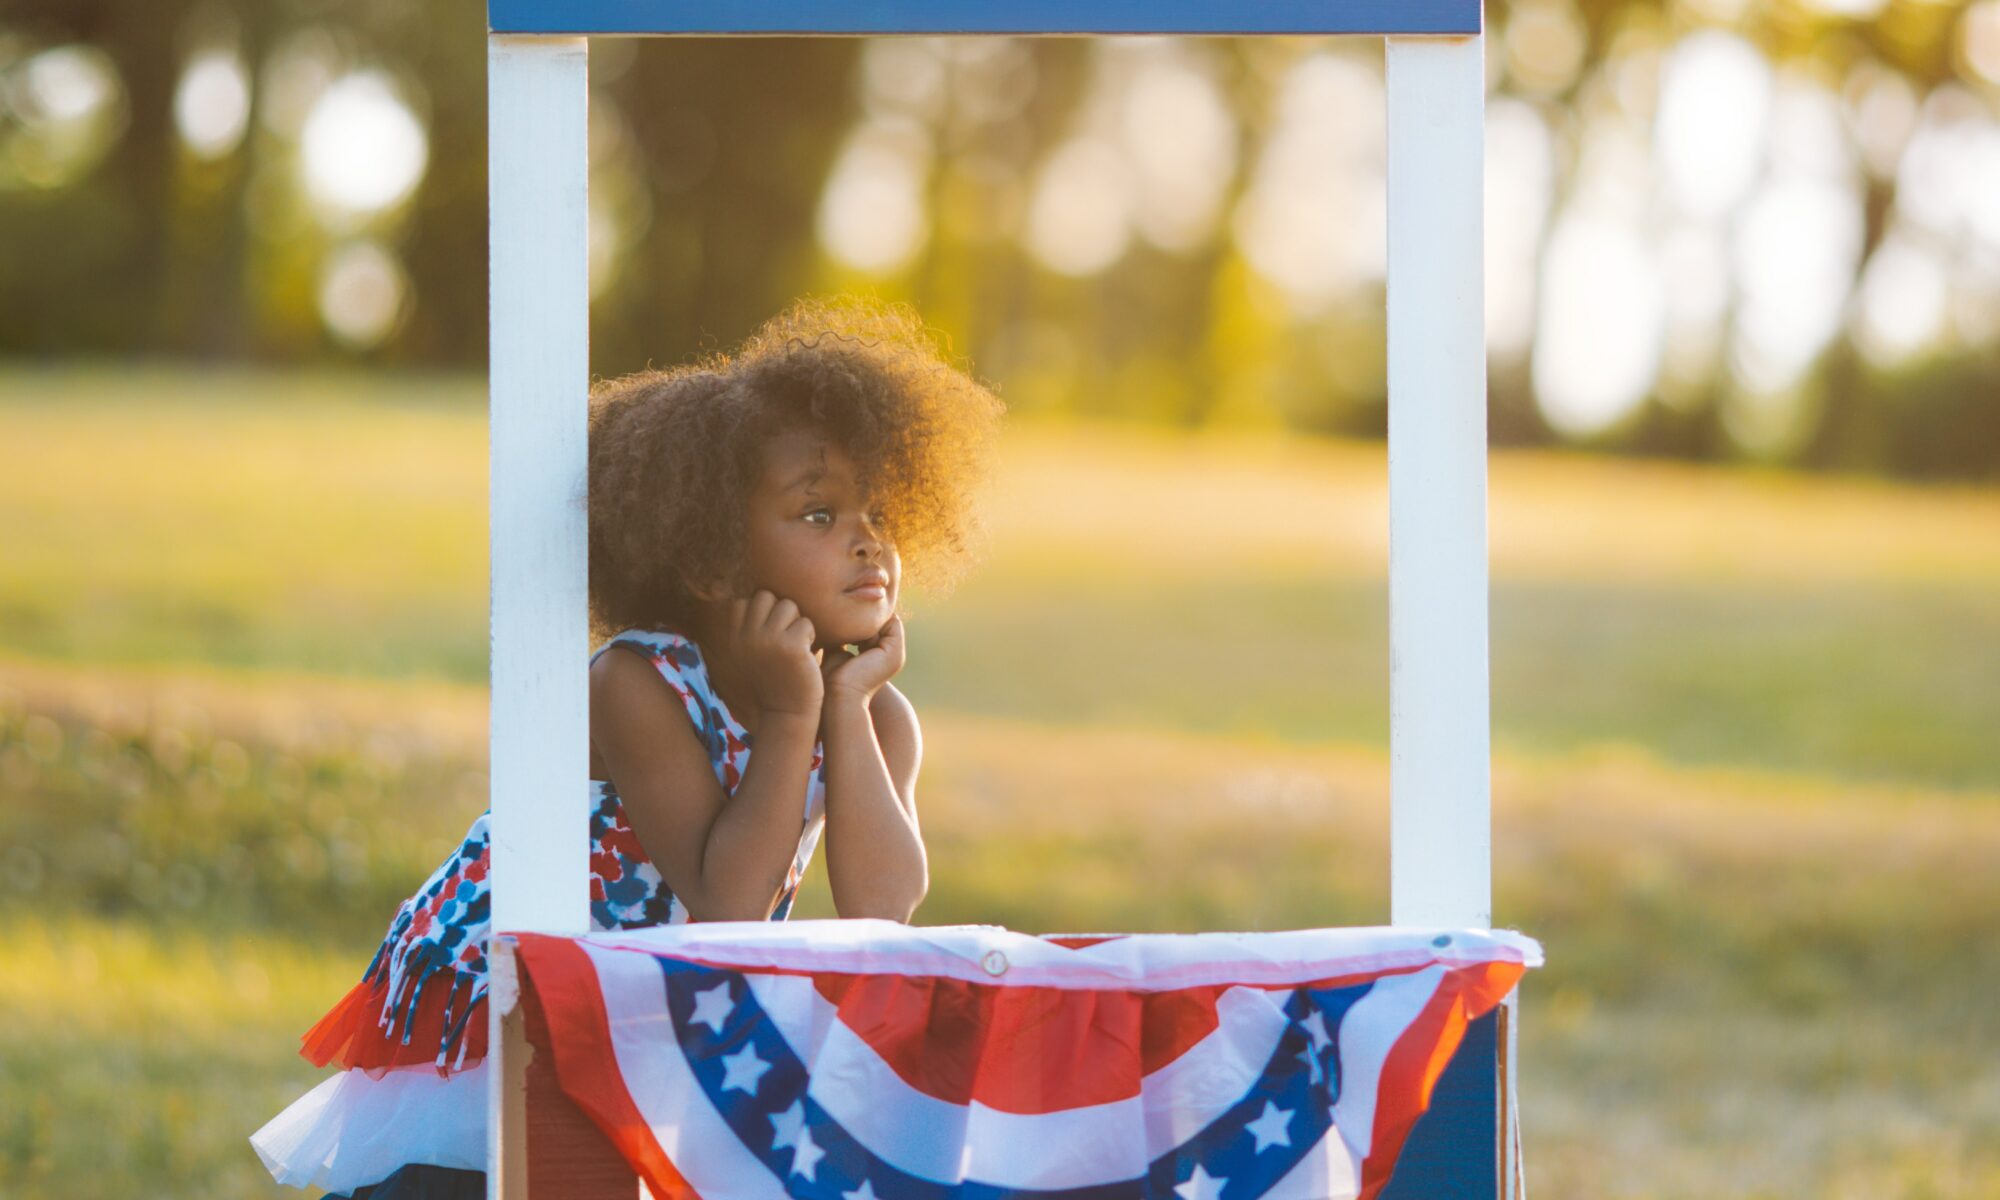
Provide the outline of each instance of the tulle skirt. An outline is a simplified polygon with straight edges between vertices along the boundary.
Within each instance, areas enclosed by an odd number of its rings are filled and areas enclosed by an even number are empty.
[[[483,1059],[445,1077],[429,1064],[370,1070],[351,1068],[335,1073],[289,1106],[251,1136],[251,1143],[278,1183],[371,1200],[411,1200],[458,1196],[456,1189],[469,1186],[464,1173],[479,1174],[477,1195],[483,1197],[487,1149],[487,1062]]]

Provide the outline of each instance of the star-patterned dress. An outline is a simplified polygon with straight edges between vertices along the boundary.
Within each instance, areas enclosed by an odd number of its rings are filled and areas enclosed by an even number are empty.
[[[362,979],[302,1039],[301,1055],[321,1066],[337,1061],[343,1068],[257,1130],[250,1141],[278,1182],[345,1195],[378,1183],[412,1165],[482,1172],[486,1162],[486,951],[491,911],[489,810],[476,818],[461,844],[400,908]],[[612,782],[590,779],[591,926],[595,932],[682,923],[690,919],[634,836]],[[626,630],[593,651],[591,662],[616,645],[644,654],[682,701],[726,794],[734,795],[747,767],[752,738],[713,690],[700,650],[692,640],[677,632]],[[824,826],[824,748],[816,743],[808,770],[797,851],[772,920],[786,918]]]

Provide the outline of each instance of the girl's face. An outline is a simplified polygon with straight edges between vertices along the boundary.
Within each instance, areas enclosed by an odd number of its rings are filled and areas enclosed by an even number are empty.
[[[792,600],[815,628],[815,649],[865,642],[875,637],[896,610],[900,583],[900,558],[876,521],[868,497],[845,450],[813,431],[793,428],[778,435],[766,446],[763,476],[749,499],[747,570],[752,590],[768,589],[781,598]]]

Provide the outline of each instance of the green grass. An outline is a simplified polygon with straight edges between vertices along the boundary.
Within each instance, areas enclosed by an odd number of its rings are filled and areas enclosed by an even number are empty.
[[[1992,789],[2000,776],[2000,493],[1500,453],[1493,464],[1492,708],[1496,742],[1532,753],[1562,753],[1605,742],[1631,743],[1687,765],[1721,764]],[[0,515],[10,535],[0,566],[0,652],[78,664],[211,665],[336,675],[482,681],[486,671],[486,446],[480,390],[463,381],[15,372],[0,377]],[[1387,745],[1384,470],[1379,447],[1092,428],[1026,427],[1004,444],[1002,486],[990,497],[991,559],[946,601],[915,598],[908,690],[924,702],[988,714]]]
[[[1746,772],[1686,771],[1627,753],[1501,761],[1496,772],[1497,914],[1545,942],[1551,962],[1531,977],[1524,1003],[1522,1103],[1540,1195],[1984,1195],[2000,1172],[2000,1118],[1990,1048],[2000,1044],[2000,958],[1986,952],[1989,915],[2000,909],[2000,807],[1962,793],[1839,786]],[[411,698],[385,687],[362,719],[344,717],[319,745],[271,735],[262,698],[220,691],[123,718],[42,680],[5,708],[0,767],[11,800],[0,819],[0,933],[10,964],[1,986],[0,1190],[11,1196],[150,1195],[163,1177],[216,1197],[273,1193],[242,1138],[320,1075],[293,1054],[298,1034],[360,974],[389,911],[480,809],[478,725],[464,711],[428,714],[457,733],[422,731]],[[989,921],[1029,930],[1280,928],[1386,920],[1386,764],[1366,748],[1302,747],[1234,738],[1017,722],[943,712],[930,715],[923,805],[935,876],[923,922]],[[801,915],[828,913],[823,879],[810,880]],[[477,714],[477,694],[426,700]],[[147,780],[141,803],[115,781],[125,772]]]
[[[246,1141],[249,1133],[316,1081],[321,1073],[286,1050],[350,980],[350,965],[321,946],[298,943],[275,932],[237,936],[171,922],[117,920],[71,913],[40,915],[13,911],[0,921],[9,966],[0,979],[0,1010],[7,1014],[0,1050],[5,1069],[0,1096],[0,1191],[11,1197],[271,1196],[280,1193]]]
[[[1985,1197],[2000,1193],[2000,961],[1989,930],[2000,896],[2000,493],[1502,453],[1491,465],[1496,920],[1542,939],[1550,961],[1524,988],[1521,1081],[1530,1186],[1538,1197]],[[102,371],[0,374],[0,1198],[280,1195],[244,1139],[321,1074],[294,1055],[298,1034],[360,974],[388,917],[484,806],[484,436],[479,388],[464,381]],[[988,562],[953,596],[916,605],[905,685],[925,717],[923,812],[934,877],[922,922],[991,921],[1033,931],[1263,929],[1387,920],[1386,611],[1381,447],[1076,427],[1019,428],[1005,445]],[[824,879],[814,876],[801,912],[828,913]]]

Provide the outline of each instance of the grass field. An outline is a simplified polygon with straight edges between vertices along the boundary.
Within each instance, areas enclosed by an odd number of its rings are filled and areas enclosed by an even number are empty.
[[[1503,452],[1491,466],[1497,922],[1541,938],[1550,962],[1524,989],[1522,1095],[1532,1193],[1557,1197],[2000,1196],[2000,951],[1989,927],[2000,902],[2000,494]],[[280,1195],[243,1139],[319,1074],[292,1053],[298,1035],[359,973],[386,918],[483,806],[485,438],[479,386],[463,380],[8,371],[0,381],[0,1044],[0,1197]],[[928,749],[921,793],[934,879],[921,922],[993,921],[1028,930],[1275,928],[1386,920],[1386,551],[1381,447],[1038,425],[1006,441],[986,564],[953,596],[915,605],[905,686],[923,714]]]

